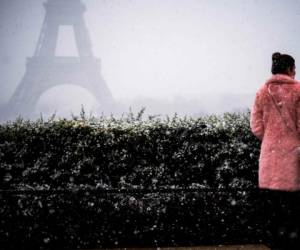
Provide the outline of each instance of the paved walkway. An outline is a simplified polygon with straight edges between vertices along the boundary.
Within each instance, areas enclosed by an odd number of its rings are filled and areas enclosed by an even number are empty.
[[[162,248],[122,248],[106,249],[109,250],[267,250],[271,249],[263,245],[219,245],[217,246],[209,246],[189,247],[174,247],[166,248],[168,247]],[[98,249],[94,249],[92,250],[96,250]],[[100,249],[103,250],[105,249]]]

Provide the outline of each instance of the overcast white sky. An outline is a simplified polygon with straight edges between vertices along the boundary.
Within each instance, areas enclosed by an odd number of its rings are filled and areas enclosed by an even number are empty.
[[[278,51],[291,54],[296,60],[296,65],[300,57],[300,0],[294,0],[106,0],[81,0],[87,7],[85,18],[93,46],[94,55],[102,60],[102,75],[116,100],[142,98],[159,98],[167,100],[179,98],[189,99],[212,96],[219,94],[253,94],[270,74],[271,56],[273,52]],[[26,57],[32,57],[44,17],[43,0],[0,0],[0,72],[2,76],[0,98],[0,103],[7,101],[20,81],[24,73]],[[57,55],[72,55],[77,54],[73,45],[72,30],[62,27],[57,48]]]
[[[115,1],[85,0],[88,10],[86,14],[87,24],[90,30],[95,55],[101,57],[103,62],[103,74],[116,97],[144,95],[168,97],[173,95],[196,96],[204,92],[253,92],[270,73],[270,58],[273,51],[279,51],[290,53],[299,59],[300,34],[300,1],[266,0],[257,1],[231,0],[125,0]]]

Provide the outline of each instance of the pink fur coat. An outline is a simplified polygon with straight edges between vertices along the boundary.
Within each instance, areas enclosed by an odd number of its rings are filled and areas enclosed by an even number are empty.
[[[279,74],[275,74],[261,87],[256,94],[255,101],[251,111],[250,125],[252,133],[262,141],[259,162],[259,188],[263,188],[290,191],[295,191],[300,190],[300,147],[300,143],[300,83],[287,75]],[[273,101],[277,104],[277,109]]]

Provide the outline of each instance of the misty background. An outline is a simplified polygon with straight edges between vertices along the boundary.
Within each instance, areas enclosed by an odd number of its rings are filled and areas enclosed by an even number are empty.
[[[175,114],[193,116],[244,110],[251,107],[257,90],[270,75],[272,53],[276,51],[291,54],[297,62],[300,57],[300,38],[299,34],[300,14],[300,0],[214,0],[81,0],[86,7],[84,18],[89,32],[94,56],[101,59],[100,72],[118,105],[117,115],[131,109],[137,113],[142,107],[146,107],[145,114]],[[47,0],[0,0],[0,105],[5,105],[13,94],[25,73],[26,67],[26,58],[33,56],[43,23],[45,12],[43,4]],[[98,101],[92,93],[81,87],[73,85],[69,82],[49,89],[40,96],[33,113],[51,115],[56,109],[57,115],[69,117],[71,111],[78,114],[83,104],[88,114],[91,109],[96,115],[100,108]],[[73,29],[67,26],[60,26],[55,54],[55,56],[78,56]]]

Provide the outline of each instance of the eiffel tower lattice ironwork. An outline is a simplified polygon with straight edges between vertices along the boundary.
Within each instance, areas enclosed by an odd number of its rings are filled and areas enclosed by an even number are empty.
[[[9,101],[8,105],[10,116],[20,115],[30,116],[34,110],[38,100],[42,93],[51,88],[63,84],[69,84],[81,86],[93,94],[96,99],[99,103],[102,111],[109,109],[114,106],[115,102],[110,91],[100,73],[100,60],[94,57],[92,51],[90,38],[85,24],[83,15],[85,11],[85,7],[81,0],[47,0],[44,4],[46,12],[40,36],[33,57],[27,58],[26,71],[20,83]],[[55,52],[57,44],[59,27],[63,25],[69,25],[73,27],[76,45],[77,45],[78,57],[61,57],[55,56]]]

